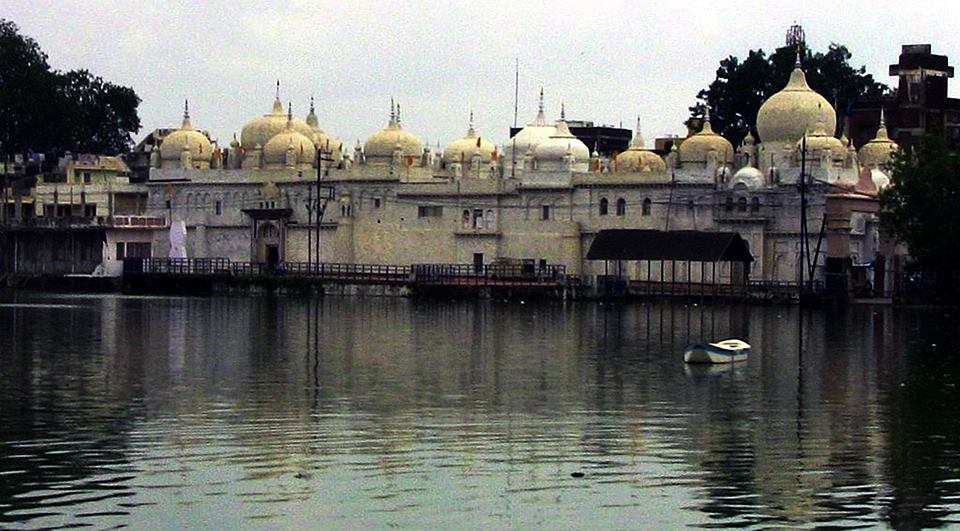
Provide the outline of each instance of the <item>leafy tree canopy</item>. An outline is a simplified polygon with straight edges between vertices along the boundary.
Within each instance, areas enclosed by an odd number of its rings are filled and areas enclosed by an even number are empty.
[[[690,108],[692,118],[703,118],[709,105],[712,129],[727,138],[736,147],[750,131],[757,138],[756,121],[757,113],[765,100],[786,86],[797,60],[797,48],[783,46],[767,57],[763,50],[751,50],[744,59],[732,56],[720,61],[715,80],[697,95],[698,103]],[[883,84],[875,81],[862,65],[857,69],[848,64],[852,56],[844,45],[831,44],[826,53],[814,53],[804,44],[801,50],[801,60],[808,84],[835,106],[839,115],[844,115],[858,99],[879,97],[889,89]]]
[[[893,154],[891,164],[891,185],[880,194],[881,212],[881,224],[892,232],[898,240],[906,244],[919,269],[933,274],[942,294],[955,293],[960,286],[957,282],[960,271],[960,216],[956,216],[960,208],[960,155],[951,151],[948,140],[943,133],[922,135],[916,146],[906,145]]]
[[[65,73],[51,70],[46,56],[34,40],[21,35],[15,23],[0,18],[0,155],[33,152],[61,154],[66,151],[111,154],[127,152],[133,145],[132,135],[140,130],[140,121],[137,111],[140,99],[131,88],[114,85],[84,70],[73,70]]]

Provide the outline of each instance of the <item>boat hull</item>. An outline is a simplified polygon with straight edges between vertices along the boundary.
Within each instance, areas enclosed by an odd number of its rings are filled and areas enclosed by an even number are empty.
[[[684,363],[722,364],[735,363],[745,361],[748,357],[750,349],[750,345],[740,340],[726,340],[716,343],[694,344],[689,346],[685,349],[684,358]]]

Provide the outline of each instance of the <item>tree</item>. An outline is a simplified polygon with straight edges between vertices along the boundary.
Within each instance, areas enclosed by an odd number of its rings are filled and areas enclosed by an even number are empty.
[[[891,162],[891,185],[883,190],[880,196],[881,212],[881,225],[890,230],[897,240],[906,244],[918,270],[932,276],[940,295],[955,294],[958,287],[958,274],[960,270],[960,217],[956,216],[960,208],[960,156],[950,151],[948,139],[943,133],[922,135],[915,146],[908,145],[893,154]]]
[[[32,151],[46,153],[61,154],[66,151],[118,154],[129,150],[133,144],[132,135],[140,130],[140,121],[136,110],[141,100],[131,88],[114,85],[81,69],[64,73],[51,70],[47,62],[47,57],[33,39],[21,35],[15,23],[0,18],[0,156]]]
[[[703,118],[709,105],[712,130],[726,137],[736,147],[750,131],[757,138],[756,118],[761,105],[771,96],[785,86],[796,64],[797,50],[793,47],[781,47],[768,57],[762,49],[749,52],[745,60],[732,56],[721,61],[714,81],[697,95],[699,103],[689,108],[693,118]],[[846,113],[857,100],[878,97],[888,90],[886,86],[875,81],[863,66],[855,69],[848,64],[852,56],[845,46],[832,43],[827,52],[814,54],[804,44],[801,50],[802,64],[809,86],[835,105],[839,115]]]

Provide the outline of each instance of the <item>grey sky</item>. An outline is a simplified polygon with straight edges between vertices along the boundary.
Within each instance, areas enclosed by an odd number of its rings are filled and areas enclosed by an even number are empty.
[[[357,1],[304,1],[254,2],[211,0],[203,2],[155,2],[120,0],[0,1],[0,17],[13,21],[45,51],[53,68],[63,70],[85,68],[111,82],[132,87],[142,99],[140,139],[153,128],[180,126],[184,99],[189,99],[192,122],[225,145],[250,120],[270,111],[278,79],[283,103],[291,102],[295,116],[305,117],[311,96],[315,97],[320,126],[350,147],[387,125],[391,96],[402,106],[402,126],[432,145],[443,146],[465,135],[471,108],[479,134],[502,146],[514,117],[514,63],[520,61],[518,123],[525,124],[535,117],[539,88],[544,87],[547,119],[558,119],[563,101],[567,117],[633,128],[639,115],[645,139],[684,132],[682,124],[698,90],[709,84],[721,59],[759,48],[769,52],[782,45],[787,28],[796,21],[804,27],[809,46],[821,52],[832,42],[844,43],[853,54],[852,64],[865,66],[880,81],[891,85],[886,68],[897,60],[901,44],[932,43],[934,52],[960,61],[960,35],[953,27],[960,13],[959,3],[885,1],[643,2]]]

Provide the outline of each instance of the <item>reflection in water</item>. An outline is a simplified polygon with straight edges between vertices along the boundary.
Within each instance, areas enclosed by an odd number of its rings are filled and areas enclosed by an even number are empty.
[[[231,527],[387,527],[440,528],[592,527],[607,528],[885,526],[911,528],[945,526],[958,514],[958,421],[952,412],[959,369],[950,319],[931,311],[863,307],[809,310],[788,307],[451,302],[398,299],[44,298],[21,295],[0,301],[0,476],[0,527],[151,525],[166,528]],[[754,345],[749,361],[732,367],[685,367],[681,360],[686,343],[740,337]]]

